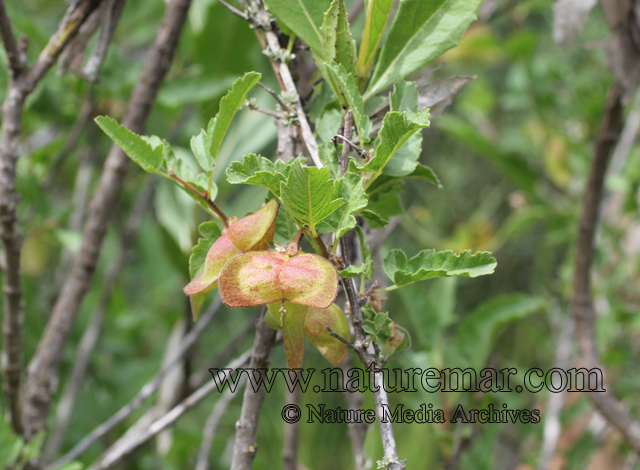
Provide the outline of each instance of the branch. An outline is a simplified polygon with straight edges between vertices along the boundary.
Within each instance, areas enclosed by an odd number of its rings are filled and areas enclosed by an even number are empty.
[[[298,458],[299,428],[300,422],[298,421],[292,423],[284,422],[285,429],[283,451],[282,455],[283,459],[283,470],[298,470],[297,462]],[[293,392],[287,390],[286,404],[291,404],[300,405],[301,391],[299,387],[295,387]],[[299,375],[299,371],[294,371],[295,374]]]
[[[98,188],[91,202],[87,216],[81,246],[55,305],[44,335],[30,364],[27,380],[25,410],[28,435],[32,436],[39,430],[45,428],[48,410],[57,386],[58,370],[62,355],[81,303],[90,286],[96,267],[105,233],[123,183],[129,158],[114,144],[105,163]],[[161,84],[172,63],[191,0],[172,0],[167,9],[141,76],[132,93],[131,99],[123,120],[123,125],[135,133],[142,133]]]
[[[79,442],[74,448],[47,468],[53,469],[75,459],[91,447],[95,442],[103,437],[141,406],[159,387],[164,379],[172,370],[177,365],[181,363],[183,357],[184,357],[213,320],[221,305],[221,301],[218,297],[196,324],[196,325],[184,338],[179,350],[175,353],[175,357],[148,383],[139,392],[131,401],[106,421],[96,428]]]
[[[82,71],[83,75],[92,81],[96,82],[106,56],[107,52],[126,2],[126,0],[109,0],[110,4],[108,5],[104,23],[100,32],[97,43],[90,57]]]
[[[126,261],[138,230],[143,216],[147,209],[154,193],[157,179],[149,179],[147,186],[139,195],[122,235],[122,240],[119,254],[107,272],[103,292],[98,305],[92,316],[91,320],[85,331],[79,344],[75,355],[76,359],[71,375],[58,404],[56,415],[56,425],[46,446],[46,450],[43,458],[44,462],[49,462],[57,456],[64,441],[76,398],[81,388],[91,356],[98,341],[107,307],[120,272]]]
[[[594,241],[598,224],[600,203],[602,196],[604,179],[609,160],[622,129],[623,108],[622,103],[622,89],[617,83],[610,88],[605,111],[598,138],[588,183],[583,202],[583,207],[579,225],[573,280],[571,310],[575,323],[575,332],[579,347],[583,367],[592,368],[601,367],[595,340],[595,312],[591,295],[590,277],[594,248]],[[589,397],[607,421],[619,430],[630,445],[640,452],[640,424],[632,418],[614,396],[608,392],[590,392]]]
[[[259,418],[266,393],[261,387],[256,393],[247,383],[244,394],[241,414],[236,424],[236,433],[231,470],[250,470],[257,451],[256,437]],[[270,362],[270,354],[276,338],[276,331],[264,323],[264,316],[267,308],[263,308],[260,316],[256,323],[256,334],[249,368],[257,371],[264,377]]]
[[[15,40],[12,29],[10,20],[4,4],[4,0],[0,0],[0,33],[8,58],[9,67],[14,76],[20,75],[26,67],[26,63],[23,56],[20,51]]]
[[[348,422],[348,431],[351,442],[354,461],[354,470],[366,470],[371,467],[371,463],[366,454],[364,448],[365,440],[369,425],[366,421],[359,422]],[[349,410],[358,410],[362,409],[365,399],[364,394],[360,393],[356,387],[352,389],[347,389],[345,396],[348,404]],[[346,360],[340,365],[345,375],[351,369],[352,365],[351,355],[347,355]]]
[[[104,0],[75,0],[69,7],[59,26],[58,30],[50,39],[47,45],[41,53],[33,67],[27,74],[25,78],[29,93],[34,88],[52,66],[63,51],[66,46],[75,36],[82,25],[89,16]]]
[[[221,384],[223,385],[227,382],[228,378],[221,370],[216,380],[212,379],[164,415],[153,422],[139,433],[132,435],[127,435],[112,445],[98,461],[86,470],[105,470],[112,467],[121,461],[125,457],[142,445],[173,424],[184,414],[217,389]],[[247,362],[251,354],[249,350],[227,366],[227,368],[236,369],[244,366]]]
[[[170,171],[169,176],[170,177],[178,182],[186,188],[189,191],[205,201],[209,207],[213,210],[216,216],[220,218],[226,228],[229,226],[228,218],[222,211],[208,196],[206,189],[204,193],[201,192],[189,183],[185,181],[174,173]]]
[[[217,428],[222,417],[227,410],[230,403],[234,396],[234,392],[229,389],[224,392],[224,393],[218,400],[215,405],[205,424],[203,431],[203,437],[196,465],[195,470],[209,470],[209,457]],[[242,386],[242,382],[246,379],[242,378],[239,385]]]
[[[4,272],[3,283],[3,335],[2,368],[5,379],[3,385],[9,418],[13,431],[19,434],[23,433],[23,425],[21,395],[23,309],[21,267],[21,252],[22,238],[19,232],[16,209],[19,199],[15,191],[16,163],[19,156],[20,135],[22,131],[22,120],[26,98],[44,76],[68,42],[75,34],[91,11],[95,9],[100,0],[75,2],[69,7],[58,31],[64,29],[68,37],[64,40],[56,33],[49,42],[57,41],[57,52],[49,51],[47,60],[39,60],[31,71],[26,72],[26,58],[15,42],[4,4],[0,1],[0,33],[8,53],[10,64],[13,74],[10,78],[5,100],[2,109],[2,128],[0,132],[0,235],[4,248],[0,262]]]

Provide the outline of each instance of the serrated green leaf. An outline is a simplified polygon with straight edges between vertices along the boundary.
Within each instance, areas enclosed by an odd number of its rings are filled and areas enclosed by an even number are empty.
[[[323,164],[329,171],[332,178],[337,180],[340,176],[339,163],[339,157],[334,146],[321,144],[318,148],[318,154],[320,159]]]
[[[209,221],[202,224],[197,228],[201,236],[198,241],[197,245],[193,247],[191,255],[189,259],[189,268],[190,276],[192,279],[196,277],[204,265],[208,251],[214,243],[222,234],[218,225],[214,221]]]
[[[402,0],[382,50],[372,78],[365,95],[365,101],[394,83],[398,80],[406,77],[457,44],[460,38],[471,22],[476,19],[476,13],[483,0]]]
[[[163,157],[170,171],[174,173],[183,180],[191,183],[195,182],[197,175],[187,163],[176,155],[173,149],[167,141],[161,141],[162,145]]]
[[[356,75],[356,47],[349,28],[347,9],[343,0],[333,0],[329,8],[325,13],[323,23],[320,29],[322,37],[322,47],[323,57],[325,62],[330,62],[334,61],[339,64],[343,65],[346,71],[354,76]]]
[[[216,117],[215,117],[210,120],[207,131],[203,130],[197,135],[191,138],[190,144],[192,151],[195,156],[198,163],[208,174],[214,169],[215,165],[214,159],[211,154],[212,136],[212,132],[215,127]]]
[[[388,253],[384,260],[383,267],[386,274],[398,287],[420,281],[438,277],[450,277],[454,276],[475,277],[493,273],[497,263],[490,252],[480,252],[473,254],[468,251],[457,254],[451,251],[436,252],[435,250],[423,250],[410,260],[402,250],[394,249]]]
[[[324,19],[324,13],[330,8],[331,0],[265,0],[265,4],[268,10],[278,19],[279,23],[283,23],[307,44],[312,50],[322,53],[322,36],[320,29]]]
[[[367,6],[366,19],[359,52],[357,64],[357,73],[359,90],[363,91],[369,77],[370,69],[374,59],[376,51],[381,40],[393,5],[393,0],[370,0]]]
[[[334,63],[325,63],[325,68],[332,81],[336,83],[343,95],[347,105],[352,111],[355,125],[356,125],[361,143],[365,143],[369,141],[369,136],[372,125],[370,119],[364,112],[363,99],[357,87],[355,78],[352,74],[348,73],[342,65]]]
[[[358,236],[363,263],[360,265],[352,265],[343,270],[338,271],[341,278],[351,278],[363,276],[366,281],[373,278],[375,266],[368,246],[366,242],[366,239],[361,227],[356,226],[355,229]]]
[[[244,155],[242,162],[237,161],[232,163],[226,170],[227,180],[232,184],[241,184],[260,185],[265,187],[277,197],[280,197],[280,187],[281,183],[286,181],[291,168],[292,163],[286,163],[281,160],[277,160],[275,164],[266,158],[254,154]]]
[[[384,225],[386,225],[391,217],[403,213],[403,210],[400,199],[400,195],[402,192],[403,183],[402,179],[396,179],[395,181],[387,185],[372,193],[367,189],[369,201],[365,211],[370,211],[370,213],[362,212],[363,216],[368,215],[370,220],[374,218],[369,214],[374,213],[381,219],[385,221]]]
[[[128,129],[107,116],[99,116],[95,120],[98,125],[111,139],[118,146],[133,160],[146,171],[152,173],[156,173],[163,163],[163,149],[161,145],[157,145],[155,148],[142,137],[132,132]]]
[[[308,226],[315,237],[317,234],[316,225],[343,205],[343,200],[337,197],[337,190],[327,168],[321,168],[304,166],[300,161],[296,161],[293,165],[286,183],[281,183],[281,198],[288,211],[300,226]]]
[[[367,334],[371,335],[370,341],[378,341],[379,339],[386,340],[391,336],[391,332],[390,327],[393,321],[388,316],[388,312],[384,312],[380,313],[375,313],[372,319],[364,320],[363,325],[363,329]]]
[[[429,111],[425,109],[416,114],[414,121],[407,118],[406,113],[388,112],[383,121],[383,126],[376,141],[374,156],[365,165],[361,167],[355,164],[355,161],[350,161],[350,170],[358,172],[365,171],[372,171],[373,173],[367,185],[367,189],[382,172],[393,157],[417,131],[429,125]],[[412,165],[399,164],[397,168],[392,165],[392,168],[402,173]],[[411,173],[415,168],[415,164],[412,169],[407,174]],[[401,174],[391,175],[394,176],[404,176]]]
[[[261,74],[257,72],[248,72],[243,77],[236,80],[231,89],[220,101],[220,108],[215,121],[211,135],[211,139],[210,154],[214,162],[215,161],[226,133],[235,114],[244,103],[247,94],[250,89],[257,84],[261,77]]]
[[[354,173],[346,173],[342,178],[336,181],[335,185],[337,189],[337,196],[345,202],[341,207],[321,222],[318,227],[319,231],[325,233],[332,232],[336,232],[336,240],[342,237],[347,231],[356,227],[356,221],[353,215],[360,210],[367,206],[368,200],[367,196],[362,185],[362,177]]]

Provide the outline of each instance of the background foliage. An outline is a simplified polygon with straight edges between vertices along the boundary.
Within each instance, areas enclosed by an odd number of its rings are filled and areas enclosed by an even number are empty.
[[[568,319],[568,295],[578,211],[611,76],[605,65],[605,53],[595,46],[609,35],[602,13],[596,6],[575,45],[562,49],[552,41],[552,0],[502,1],[484,7],[458,46],[444,55],[432,78],[474,74],[445,114],[424,131],[421,162],[432,167],[442,183],[442,189],[408,181],[403,198],[404,215],[381,251],[400,246],[409,255],[428,248],[493,252],[499,264],[494,275],[475,279],[437,279],[389,293],[388,311],[411,332],[413,347],[394,356],[390,367],[463,366],[529,369],[553,367]],[[79,243],[79,231],[72,218],[87,203],[76,175],[82,162],[89,162],[91,189],[111,142],[91,124],[62,166],[49,190],[41,189],[84,102],[92,95],[100,115],[120,116],[164,9],[163,1],[139,0],[127,4],[99,84],[92,85],[69,74],[59,77],[50,73],[26,104],[23,155],[18,164],[18,191],[23,197],[19,210],[24,232],[25,316],[25,358],[32,357],[69,259]],[[155,374],[163,359],[172,331],[191,317],[182,288],[189,280],[188,258],[206,215],[195,202],[168,181],[158,181],[151,209],[145,213],[135,244],[108,305],[103,332],[75,408],[63,449],[67,449],[122,406]],[[219,100],[237,77],[250,70],[259,71],[268,86],[277,87],[268,61],[247,24],[213,0],[195,0],[173,69],[163,86],[145,133],[166,136],[177,152],[190,159],[189,140],[217,113]],[[638,315],[638,189],[640,185],[640,150],[636,145],[608,176],[604,213],[605,225],[597,245],[595,290],[598,313],[598,342],[611,387],[635,415],[638,411]],[[462,445],[457,469],[527,469],[537,467],[549,394],[417,394],[392,395],[391,402],[413,406],[432,402],[436,408],[501,406],[542,409],[543,422],[537,425],[396,425],[398,452],[414,468],[446,468]],[[562,429],[553,468],[635,468],[635,455],[593,412],[590,402],[580,394],[568,396],[560,417]],[[220,205],[227,214],[243,214],[257,210],[267,193],[262,187],[230,186],[222,173],[229,163],[251,152],[274,156],[276,128],[271,117],[245,110],[234,119],[213,171]],[[179,421],[175,428],[139,452],[123,468],[176,470],[193,466],[206,416],[217,398],[213,395]],[[76,345],[99,300],[106,270],[118,252],[120,232],[140,190],[151,178],[132,164],[118,211],[106,242],[92,290],[84,303],[70,343]],[[312,469],[351,468],[351,454],[346,425],[302,425],[299,461]],[[31,52],[40,51],[55,28],[61,11],[59,2],[27,0],[7,5],[16,30],[31,36]],[[255,469],[279,469],[284,429],[279,413],[286,400],[281,382],[267,398],[260,424]],[[188,368],[202,368],[252,316],[252,312],[224,308],[191,355]],[[223,419],[214,443],[212,468],[228,468],[240,402],[234,399]],[[302,402],[345,406],[344,396],[305,394]],[[325,368],[329,366],[314,348],[307,348],[305,367]],[[382,455],[375,425],[366,439],[369,456]],[[103,442],[106,446],[145,412],[142,408]],[[64,382],[74,361],[75,348],[68,347],[60,379]],[[12,445],[8,430],[0,427],[0,460]],[[286,367],[282,347],[274,352],[272,365]],[[259,104],[271,105],[267,94],[257,88],[252,91]],[[364,26],[362,15],[351,25],[358,38]],[[0,94],[6,89],[7,69],[0,68]],[[100,445],[82,457],[86,464],[99,455]],[[238,345],[238,353],[252,343],[249,336]]]

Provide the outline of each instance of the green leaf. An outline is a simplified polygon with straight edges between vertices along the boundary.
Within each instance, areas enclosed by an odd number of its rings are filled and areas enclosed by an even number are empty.
[[[430,183],[440,188],[441,188],[440,181],[431,168],[420,164],[418,164],[413,172],[408,175],[400,177],[393,176],[382,173],[368,189],[367,187],[367,194],[371,196],[372,195],[379,192],[383,192],[393,185],[408,179],[419,179]]]
[[[359,265],[352,265],[338,272],[341,278],[353,278],[363,276],[367,280],[373,278],[375,266],[363,232],[361,227],[357,226],[355,228],[357,235],[358,233],[360,247],[363,261],[363,264]]]
[[[415,82],[409,82],[401,80],[395,84],[393,90],[389,95],[389,99],[390,111],[394,111],[401,112],[406,111],[409,118],[413,119],[418,110],[418,90]]]
[[[365,171],[371,171],[374,173],[369,180],[367,187],[369,187],[375,180],[392,158],[417,131],[429,125],[429,111],[426,109],[418,113],[413,121],[407,118],[406,113],[390,112],[383,118],[383,126],[376,141],[375,152],[374,156],[362,167],[357,166],[353,160],[350,161],[350,170],[358,172]],[[392,164],[392,171],[395,170],[400,174],[394,174],[391,176],[403,176],[412,172],[415,166],[409,172],[408,170],[412,165]]]
[[[189,268],[190,276],[192,279],[196,277],[204,265],[208,253],[211,247],[214,243],[222,234],[220,229],[216,222],[210,221],[204,223],[199,226],[198,230],[201,236],[196,246],[193,247],[192,253],[189,259]]]
[[[324,19],[324,13],[330,8],[331,0],[265,0],[265,4],[268,10],[281,22],[299,37],[313,50],[322,53],[322,36],[320,29]]]
[[[474,277],[493,273],[497,263],[489,252],[479,252],[472,255],[470,251],[466,251],[459,254],[449,251],[437,252],[433,250],[423,250],[410,260],[402,250],[394,249],[384,259],[383,267],[386,274],[398,287],[420,281],[438,277],[449,277],[453,276]]]
[[[352,111],[355,124],[357,128],[361,143],[365,143],[369,141],[369,136],[372,125],[370,120],[364,111],[363,99],[357,87],[355,77],[351,74],[347,72],[341,64],[331,63],[325,63],[325,68],[332,81],[336,83],[343,95],[347,105]]]
[[[484,367],[491,351],[491,339],[494,332],[500,325],[522,318],[544,307],[544,301],[540,298],[518,293],[501,296],[490,300],[479,307],[470,315],[464,318],[458,326],[455,344],[456,353],[464,360],[464,364],[458,365],[480,368]]]
[[[210,120],[207,131],[203,130],[197,135],[192,137],[190,143],[192,151],[195,156],[198,163],[208,174],[214,169],[215,165],[214,159],[211,153],[212,137],[216,122],[216,116]]]
[[[211,133],[211,140],[210,153],[214,161],[216,159],[225,135],[235,114],[244,103],[247,94],[250,89],[257,84],[261,77],[261,74],[257,72],[248,72],[243,77],[236,80],[231,89],[220,101],[220,108],[215,120],[215,124]]]
[[[288,214],[286,210],[280,210],[275,222],[275,236],[274,240],[280,244],[285,245],[292,241],[298,231],[298,227],[294,219]]]
[[[107,116],[99,116],[95,120],[98,125],[111,139],[117,145],[133,160],[146,171],[152,173],[156,173],[163,163],[163,149],[158,140],[155,147],[148,143],[143,137],[136,134]]]
[[[367,206],[368,200],[362,185],[362,177],[354,173],[346,173],[342,178],[335,182],[337,190],[337,196],[345,202],[341,207],[321,222],[318,228],[322,233],[336,232],[336,241],[344,235],[347,231],[356,227],[356,220],[353,215],[360,210]]]
[[[335,148],[333,145],[327,145],[321,144],[318,148],[318,152],[320,160],[323,164],[329,171],[332,178],[337,180],[340,176],[339,161],[339,157]]]
[[[381,340],[386,341],[392,334],[390,327],[393,322],[388,316],[387,312],[378,313],[371,310],[373,312],[371,318],[363,320],[363,331],[371,336],[370,341],[377,341]]]
[[[292,167],[286,183],[281,183],[281,198],[287,209],[300,226],[308,226],[312,231],[313,235],[317,236],[316,227],[318,223],[327,217],[343,205],[343,200],[337,197],[337,190],[333,181],[330,177],[329,171],[325,168],[308,167],[303,165],[300,161],[296,161]]]
[[[386,185],[378,191],[369,194],[369,202],[365,211],[362,212],[363,216],[367,216],[370,222],[372,218],[371,213],[373,213],[383,220],[385,226],[388,222],[388,219],[396,215],[403,213],[403,210],[400,199],[403,183],[401,179],[396,179],[392,184]]]
[[[389,220],[384,218],[378,214],[368,209],[364,209],[360,214],[364,220],[366,220],[371,228],[381,228],[385,226],[389,223]]]
[[[285,182],[291,170],[292,162],[286,163],[282,160],[278,160],[274,163],[264,157],[253,154],[244,155],[242,162],[235,161],[226,169],[227,180],[232,184],[241,184],[260,185],[265,187],[277,197],[280,197],[280,189],[281,183]]]
[[[9,424],[4,419],[0,419],[0,468],[6,468],[17,459],[24,446],[24,443],[21,437],[13,433]]]
[[[64,464],[58,467],[54,468],[54,470],[82,470],[85,466],[81,463],[76,461],[72,461]]]
[[[399,8],[382,50],[372,78],[365,96],[365,101],[397,81],[409,75],[457,44],[460,38],[471,22],[476,19],[476,13],[483,0],[401,0]]]
[[[321,115],[320,119],[316,120],[316,130],[318,135],[325,143],[329,144],[337,133],[342,122],[343,113],[341,109],[333,108],[325,109]]]
[[[324,15],[324,19],[320,31],[322,38],[322,46],[323,58],[325,62],[330,62],[334,61],[339,64],[343,65],[346,71],[354,76],[356,75],[356,52],[355,43],[350,32],[348,20],[348,16],[344,0],[333,0],[330,7]]]
[[[393,4],[393,0],[370,0],[367,5],[366,20],[360,47],[357,64],[357,73],[359,89],[362,91],[369,77],[370,69],[374,59],[376,51],[384,32],[391,10]]]

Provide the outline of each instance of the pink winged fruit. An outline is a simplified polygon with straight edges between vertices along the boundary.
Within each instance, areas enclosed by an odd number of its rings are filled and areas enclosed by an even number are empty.
[[[224,229],[221,235],[210,248],[207,254],[203,268],[199,274],[184,288],[184,292],[190,297],[194,319],[196,318],[207,295],[217,287],[219,278],[224,266],[230,259],[239,254],[267,249],[275,234],[275,221],[278,213],[279,205],[274,198],[254,214],[250,215],[231,223],[229,227]]]

